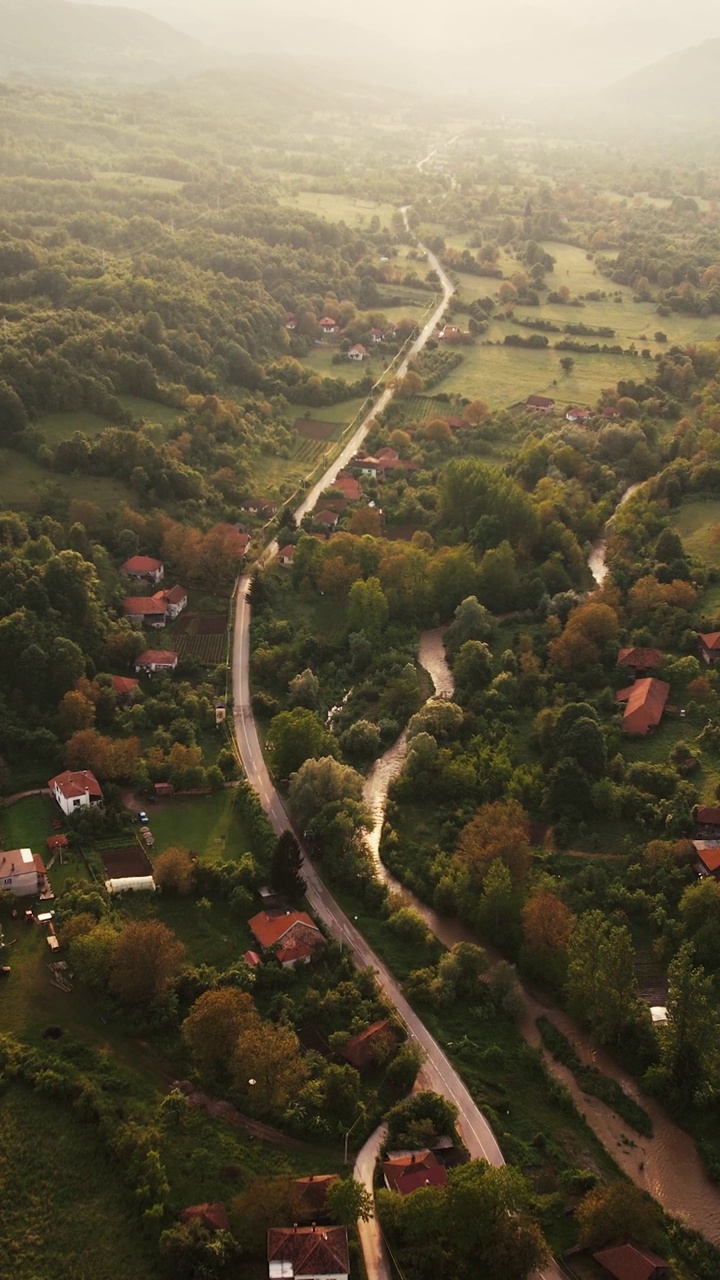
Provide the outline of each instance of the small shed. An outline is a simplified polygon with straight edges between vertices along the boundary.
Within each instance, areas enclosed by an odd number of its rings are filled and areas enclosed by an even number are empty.
[[[168,797],[174,795],[174,789],[172,784],[168,782],[156,782],[154,785],[154,793],[156,797]]]

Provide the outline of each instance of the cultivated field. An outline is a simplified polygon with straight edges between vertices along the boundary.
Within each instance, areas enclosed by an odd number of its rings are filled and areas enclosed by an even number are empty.
[[[192,655],[209,666],[216,666],[225,661],[227,646],[227,619],[225,615],[200,614],[184,614],[179,621],[173,633],[173,644],[181,659]]]

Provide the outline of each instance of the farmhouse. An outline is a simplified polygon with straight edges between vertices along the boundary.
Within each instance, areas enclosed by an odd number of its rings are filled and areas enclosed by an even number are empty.
[[[359,501],[362,497],[362,489],[357,479],[348,475],[341,471],[333,482],[333,487],[339,489],[347,501],[352,502]]]
[[[349,1280],[349,1253],[347,1231],[346,1227],[313,1225],[301,1227],[272,1228],[268,1231],[267,1250],[269,1280]]]
[[[160,672],[171,672],[176,669],[178,662],[178,654],[172,651],[156,650],[146,650],[139,654],[135,660],[135,671],[149,674]]]
[[[49,780],[48,785],[51,794],[67,817],[81,808],[102,803],[103,793],[94,775],[88,769],[79,771],[65,771]]]
[[[700,651],[702,657],[707,664],[713,666],[720,660],[720,632],[714,632],[710,633],[699,633]]]
[[[164,566],[162,562],[150,557],[137,555],[126,561],[120,568],[120,572],[129,577],[139,580],[146,580],[157,584],[162,581],[164,574]]]
[[[716,806],[700,806],[697,810],[695,819],[699,834],[711,835],[720,834],[720,807]]]
[[[297,322],[296,315],[292,313],[287,313],[285,323],[285,328],[290,331],[295,331],[297,327]]]
[[[187,591],[182,586],[176,585],[169,589],[162,589],[153,595],[153,599],[163,604],[166,608],[168,621],[172,621],[186,608],[188,601]]]
[[[295,547],[291,544],[289,544],[279,550],[278,556],[279,562],[282,567],[288,568],[292,567]]]
[[[657,727],[661,721],[669,693],[670,687],[668,683],[654,678],[643,678],[635,681],[633,685],[619,691],[615,696],[615,701],[627,703],[623,717],[623,728],[625,732],[635,735],[646,735],[649,729]]]
[[[109,678],[120,702],[132,702],[137,695],[139,688],[139,681],[135,678],[113,675]]]
[[[720,879],[720,843],[716,838],[707,840],[693,840],[692,843],[697,859],[695,870],[702,879],[711,876],[716,879]]]
[[[618,665],[633,670],[636,678],[647,670],[658,667],[662,664],[663,656],[662,652],[656,648],[636,647],[622,648],[618,654]]]
[[[568,422],[584,422],[588,420],[593,416],[589,409],[581,408],[571,408],[567,410],[565,417]]]
[[[369,335],[373,343],[377,344],[383,341],[383,333],[381,329],[374,327],[369,330]]]
[[[163,600],[157,597],[125,597],[122,606],[124,615],[134,626],[150,628],[164,628],[167,618],[167,608]]]
[[[337,527],[339,517],[337,513],[328,509],[325,509],[318,512],[313,513],[313,523],[321,526],[333,532]]]
[[[324,317],[319,321],[319,325],[325,335],[331,335],[338,332],[338,322],[332,318],[328,317]]]
[[[364,1070],[382,1061],[390,1047],[395,1046],[396,1034],[389,1020],[385,1019],[371,1024],[367,1029],[354,1035],[339,1051],[341,1056],[358,1070]]]
[[[443,1186],[447,1184],[447,1172],[432,1151],[425,1149],[408,1153],[396,1154],[384,1161],[382,1166],[383,1176],[387,1189],[402,1195],[407,1195],[425,1186]]]
[[[629,1242],[621,1245],[608,1247],[593,1254],[594,1260],[615,1280],[670,1280],[670,1268],[668,1263],[656,1254],[633,1243]]]
[[[525,408],[530,411],[551,414],[555,407],[555,401],[551,398],[540,395],[529,395],[525,403]]]
[[[44,877],[44,866],[41,859],[35,856],[29,848],[0,851],[0,890],[8,891],[17,897],[36,895],[39,890],[39,871]]]
[[[263,950],[277,948],[275,953],[278,961],[283,968],[294,968],[297,963],[307,963],[314,951],[324,944],[323,935],[306,912],[293,911],[278,915],[270,915],[264,911],[249,919],[249,927]]]
[[[351,360],[360,362],[364,360],[368,357],[368,352],[364,345],[359,343],[352,346],[348,352],[348,358]]]

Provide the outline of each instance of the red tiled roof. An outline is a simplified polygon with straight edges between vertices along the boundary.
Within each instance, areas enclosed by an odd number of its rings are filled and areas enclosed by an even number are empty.
[[[163,599],[158,596],[149,597],[125,597],[122,605],[124,613],[130,615],[144,615],[165,616],[167,609]]]
[[[537,407],[548,408],[554,406],[555,402],[552,398],[540,395],[529,395],[526,401],[526,405],[532,407]]]
[[[206,1228],[212,1232],[220,1230],[230,1231],[230,1222],[224,1205],[220,1202],[207,1203],[190,1206],[181,1211],[179,1216],[181,1221],[186,1222],[192,1219],[199,1219]]]
[[[134,678],[112,675],[111,682],[116,692],[120,695],[127,695],[136,691],[139,687],[139,683],[138,679]]]
[[[267,1254],[268,1262],[281,1261],[290,1263],[294,1276],[309,1276],[316,1277],[345,1275],[349,1273],[349,1253],[346,1227],[311,1227],[272,1228],[268,1231]]]
[[[288,544],[279,551],[279,556],[284,559],[292,559],[294,556],[294,552],[295,548],[293,544]]]
[[[333,525],[337,523],[338,517],[337,513],[326,509],[319,512],[313,513],[313,520],[317,523],[329,525]]]
[[[348,500],[354,501],[359,499],[362,495],[362,489],[358,481],[352,477],[338,476],[333,482],[333,487],[340,489]]]
[[[645,735],[650,728],[658,725],[661,720],[670,689],[669,683],[653,678],[644,678],[617,693],[615,697],[618,702],[626,701],[627,705],[623,717],[623,729],[630,734]]]
[[[421,1151],[407,1156],[397,1157],[383,1163],[383,1173],[390,1189],[402,1195],[407,1195],[425,1186],[442,1186],[447,1184],[447,1171],[431,1151]]]
[[[141,666],[160,665],[176,665],[179,654],[171,651],[153,650],[147,650],[139,654],[135,660],[135,664],[136,668]]]
[[[66,848],[68,845],[68,840],[66,835],[62,834],[57,834],[47,838],[46,843],[48,851],[52,853],[57,849],[62,848]]]
[[[88,770],[80,771],[66,771],[50,779],[47,785],[51,791],[56,787],[66,799],[78,798],[86,794],[102,799],[102,790],[94,775]]]
[[[282,965],[293,963],[309,958],[312,954],[315,948],[307,941],[290,937],[287,941],[282,943],[278,949],[276,955],[278,962]]]
[[[261,962],[261,958],[258,953],[252,950],[247,950],[242,957],[243,961],[251,967],[257,967]]]
[[[163,589],[153,594],[153,599],[171,604],[182,604],[187,598],[187,590],[178,584],[169,589]]]
[[[340,1051],[341,1055],[356,1068],[360,1069],[370,1064],[375,1059],[375,1052],[380,1042],[387,1038],[394,1038],[393,1028],[389,1020],[383,1019],[376,1022],[347,1041]]]
[[[706,806],[698,808],[696,819],[697,823],[704,825],[720,825],[720,807]]]
[[[593,1258],[617,1280],[652,1280],[658,1268],[669,1275],[669,1263],[651,1251],[630,1243],[607,1248],[593,1254]]]
[[[714,651],[720,649],[720,632],[715,632],[711,633],[699,633],[699,637],[705,647],[709,650]]]
[[[40,854],[34,853],[33,858],[35,869],[39,876],[44,876],[46,873],[45,865]]]
[[[349,354],[356,353],[364,355],[367,355],[367,350],[363,344],[358,343],[350,348]]]
[[[127,574],[147,574],[156,572],[164,567],[161,561],[150,557],[138,555],[129,559],[120,567],[120,571]]]
[[[663,657],[662,651],[654,648],[640,647],[629,647],[620,650],[618,656],[618,665],[640,668],[647,668],[661,665]]]
[[[693,846],[698,857],[703,866],[708,872],[712,873],[720,869],[720,845],[711,841],[692,841]]]
[[[338,322],[334,319],[329,317],[324,317],[318,322],[321,327],[337,326]]]
[[[270,916],[265,912],[260,912],[248,921],[249,927],[262,947],[266,948],[274,945],[281,940],[288,931],[298,924],[302,924],[316,932],[321,937],[320,932],[308,913],[304,912],[293,911],[277,916]]]

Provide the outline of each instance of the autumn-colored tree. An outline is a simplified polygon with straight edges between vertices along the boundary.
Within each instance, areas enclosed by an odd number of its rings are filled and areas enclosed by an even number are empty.
[[[365,535],[380,537],[382,532],[382,516],[379,510],[369,507],[355,507],[351,513],[347,528],[352,534],[360,536]]]
[[[343,598],[347,596],[353,583],[362,577],[362,571],[359,564],[349,563],[339,556],[333,554],[325,558],[319,578],[318,585],[320,591],[326,595]]]
[[[464,409],[462,415],[463,421],[471,425],[479,425],[486,420],[490,412],[488,405],[483,400],[477,399],[467,404]]]
[[[518,803],[513,801],[484,804],[472,820],[460,833],[451,864],[450,875],[453,882],[456,900],[461,911],[467,918],[480,920],[478,915],[484,883],[492,865],[497,859],[507,868],[513,889],[524,884],[530,864],[530,851],[527,829],[527,817]]]
[[[66,765],[69,769],[89,769],[101,779],[132,781],[136,775],[141,746],[138,738],[113,739],[88,728],[74,732],[66,744],[64,757]]]
[[[522,917],[523,936],[526,947],[543,961],[552,961],[566,946],[571,936],[575,923],[575,916],[563,901],[549,889],[542,889],[530,897],[523,908]]]
[[[212,1071],[220,1067],[228,1067],[241,1033],[259,1019],[252,997],[247,993],[232,987],[206,991],[197,998],[182,1025],[182,1035],[190,1051],[194,1064],[202,1070]]]
[[[58,706],[58,727],[63,738],[69,738],[77,731],[91,728],[95,718],[95,708],[92,702],[78,690],[71,690],[65,693]]]
[[[595,664],[603,659],[605,650],[616,643],[619,625],[617,615],[609,605],[589,602],[575,609],[570,615],[564,631],[551,642],[549,648],[550,663],[564,669],[576,669]]]
[[[180,895],[187,895],[193,890],[195,879],[195,870],[193,862],[187,849],[181,846],[175,846],[167,849],[155,859],[153,871],[156,886],[162,890],[176,893]]]
[[[244,1094],[252,1108],[262,1114],[282,1112],[308,1077],[309,1071],[300,1049],[298,1038],[290,1028],[282,1024],[276,1025],[256,1019],[252,1021],[242,1030],[232,1058],[231,1069],[237,1088]]]
[[[126,925],[120,934],[113,954],[108,983],[110,990],[124,1002],[130,1004],[147,1002],[161,995],[168,989],[179,970],[185,954],[185,948],[172,931],[160,921],[159,920],[133,921]]]
[[[642,1244],[652,1245],[656,1239],[660,1225],[659,1210],[647,1194],[625,1179],[618,1179],[605,1186],[597,1186],[586,1195],[579,1206],[576,1214],[579,1227],[579,1243],[585,1248],[596,1249],[609,1241],[631,1237]]]
[[[297,1222],[302,1213],[302,1194],[296,1183],[288,1177],[269,1178],[259,1177],[253,1179],[245,1191],[231,1202],[229,1212],[234,1235],[244,1251],[252,1255],[257,1255],[266,1248],[268,1229],[276,1224]]]

